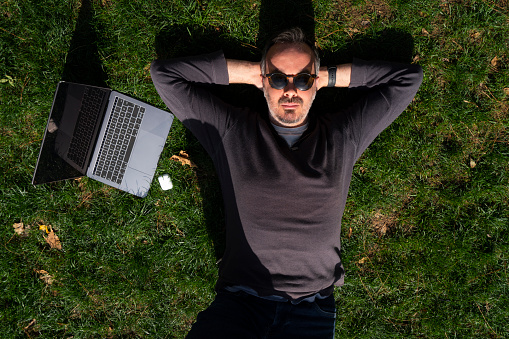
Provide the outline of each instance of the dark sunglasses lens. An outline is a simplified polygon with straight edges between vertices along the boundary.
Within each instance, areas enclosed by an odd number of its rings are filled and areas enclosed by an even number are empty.
[[[295,76],[293,80],[296,88],[303,91],[310,89],[313,83],[313,78],[311,75],[307,74],[300,74],[296,76]]]
[[[283,74],[274,74],[269,77],[269,82],[272,88],[273,87],[275,89],[280,89],[284,88],[287,84],[288,82],[287,77]]]

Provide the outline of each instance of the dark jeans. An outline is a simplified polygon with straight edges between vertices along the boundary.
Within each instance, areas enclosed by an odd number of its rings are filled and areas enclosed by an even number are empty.
[[[262,299],[243,292],[237,292],[219,291],[215,299],[209,307],[198,314],[196,322],[186,338],[191,339],[199,338],[246,339],[257,338],[264,339],[303,338],[330,339],[334,338],[335,322],[335,303],[333,295],[321,300],[317,299],[312,303],[303,301],[296,305],[289,302],[281,302]]]

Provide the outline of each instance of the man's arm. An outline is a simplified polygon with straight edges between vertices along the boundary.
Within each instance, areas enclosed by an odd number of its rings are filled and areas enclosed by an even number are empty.
[[[348,122],[342,121],[341,123],[348,123],[351,127],[357,143],[357,159],[373,140],[403,112],[413,99],[423,79],[422,68],[418,65],[376,61],[366,61],[359,59],[353,59],[351,75],[349,88],[355,88],[361,90],[363,94],[361,98],[344,111],[344,117]]]
[[[209,154],[214,154],[217,145],[220,145],[222,136],[234,122],[237,115],[237,109],[218,98],[210,91],[209,85],[225,85],[229,84],[227,65],[222,52],[218,51],[213,53],[197,56],[165,60],[155,60],[151,67],[151,75],[154,85],[162,99],[170,110],[197,138]]]
[[[230,84],[250,84],[262,89],[262,80],[260,66],[259,62],[252,62],[240,60],[226,59]],[[348,87],[350,83],[351,71],[351,63],[338,65],[337,64],[336,83],[335,87]],[[317,80],[318,89],[328,86],[328,72],[327,67],[320,67]]]
[[[260,64],[256,62],[252,62],[240,60],[226,59],[229,79],[229,84],[250,84],[262,89],[262,80],[260,68]]]
[[[342,64],[335,66],[337,67],[336,78],[336,82],[334,87],[347,87],[350,85],[352,65],[350,62],[346,64]],[[327,67],[322,66],[324,67],[320,67],[317,80],[318,89],[323,87],[327,87],[328,83],[328,76],[329,78]]]

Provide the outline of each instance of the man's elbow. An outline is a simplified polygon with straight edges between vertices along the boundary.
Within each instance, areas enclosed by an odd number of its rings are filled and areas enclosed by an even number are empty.
[[[150,71],[150,75],[154,84],[159,83],[161,80],[161,73],[160,71],[162,67],[162,63],[161,60],[157,59],[158,60],[154,60],[151,64]]]
[[[420,86],[423,80],[423,70],[421,66],[419,65],[413,65],[415,68],[415,82],[417,86]]]

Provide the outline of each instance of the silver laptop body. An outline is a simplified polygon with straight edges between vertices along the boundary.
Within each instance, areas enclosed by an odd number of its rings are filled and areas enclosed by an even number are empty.
[[[60,82],[57,87],[41,148],[33,179],[33,185],[68,179],[85,175],[91,178],[140,197],[145,197],[149,189],[163,148],[174,118],[172,114],[121,93],[104,88],[66,82]]]

